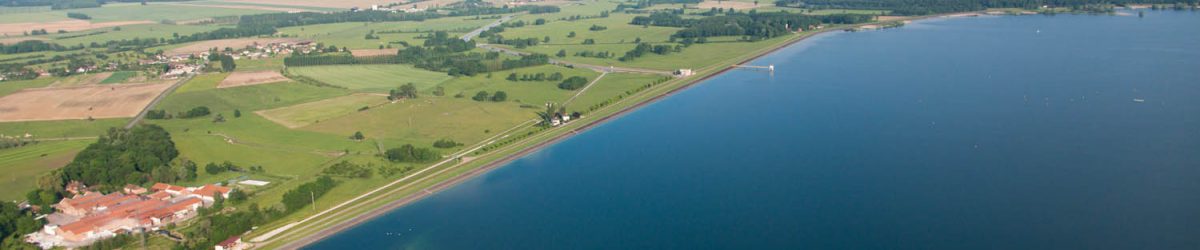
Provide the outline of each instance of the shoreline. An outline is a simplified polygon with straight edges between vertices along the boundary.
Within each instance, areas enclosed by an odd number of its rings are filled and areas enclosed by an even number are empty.
[[[375,208],[371,208],[369,212],[354,215],[350,219],[334,223],[330,226],[320,229],[313,233],[307,234],[301,239],[284,244],[278,249],[298,249],[327,238],[362,223],[379,217],[394,210],[425,198],[440,191],[504,166],[522,157],[557,143],[621,117],[680,92],[737,68],[731,65],[713,65],[721,68],[692,79],[686,79],[684,83],[662,93],[620,109],[613,113],[589,122],[577,128],[570,129],[563,133],[486,163],[483,165],[436,183],[420,192],[413,193]],[[784,49],[815,36],[837,31],[845,31],[845,28],[829,28],[815,32],[797,36],[775,45],[767,50],[759,52],[745,59],[739,60],[735,64],[745,64]],[[893,21],[912,21],[944,17],[952,17],[965,16],[971,14],[983,14],[982,10],[969,12],[951,13],[907,18],[858,24],[849,26],[853,28]],[[463,162],[447,168],[447,170],[458,167],[471,162]],[[412,182],[417,183],[437,174]]]

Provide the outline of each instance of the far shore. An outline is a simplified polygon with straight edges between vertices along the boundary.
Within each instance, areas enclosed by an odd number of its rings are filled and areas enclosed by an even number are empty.
[[[309,234],[299,240],[291,241],[277,248],[282,249],[298,249],[375,218],[462,182],[496,169],[524,156],[555,144],[577,134],[585,132],[609,121],[617,119],[625,115],[717,76],[736,68],[731,65],[739,65],[748,63],[812,37],[834,31],[842,31],[846,28],[859,28],[872,25],[878,25],[883,22],[902,21],[906,22],[933,18],[950,17],[967,17],[987,14],[984,11],[977,11],[902,18],[890,18],[869,23],[858,24],[842,28],[828,28],[811,33],[794,36],[787,41],[772,45],[769,49],[755,53],[751,56],[728,65],[717,65],[718,68],[701,70],[698,75],[681,80],[685,82],[669,84],[670,90],[622,108],[616,112],[588,122],[577,128],[566,131],[547,132],[547,134],[562,132],[552,137],[497,159],[453,177],[434,184],[422,192],[416,192],[361,214],[354,216],[350,219],[338,222]],[[447,167],[444,171],[475,163],[470,161],[466,161]],[[415,184],[438,175],[434,174],[411,182]],[[277,240],[273,238],[265,243]]]

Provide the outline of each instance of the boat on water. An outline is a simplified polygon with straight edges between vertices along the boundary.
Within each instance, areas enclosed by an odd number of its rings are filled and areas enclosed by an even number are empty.
[[[1143,103],[1146,101],[1144,100],[1145,99],[1135,98],[1131,101],[1138,103]]]

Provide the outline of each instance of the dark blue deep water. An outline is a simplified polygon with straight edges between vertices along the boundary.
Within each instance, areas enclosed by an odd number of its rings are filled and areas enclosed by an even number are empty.
[[[761,72],[732,71],[614,121],[523,158],[497,170],[311,245],[310,249],[713,249],[1200,249],[1200,12],[1147,12],[1146,17],[1076,15],[956,18],[921,21],[895,30],[822,35],[753,62],[779,67],[773,76]]]

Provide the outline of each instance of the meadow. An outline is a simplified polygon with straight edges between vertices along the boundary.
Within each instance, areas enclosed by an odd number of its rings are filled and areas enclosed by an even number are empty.
[[[129,118],[114,118],[110,119],[82,120],[33,121],[17,122],[0,122],[0,134],[17,135],[22,135],[27,133],[39,138],[90,137],[95,137],[105,133],[109,128],[118,127],[123,127],[129,120]]]
[[[6,81],[0,82],[0,96],[4,96],[23,89],[32,88],[39,88],[48,86],[58,79],[47,77],[43,77],[31,80],[11,81]]]
[[[628,95],[627,91],[632,91],[656,80],[660,79],[665,76],[646,74],[624,73],[609,73],[599,81],[595,83],[585,92],[581,94],[570,103],[565,103],[569,110],[586,110],[592,106],[614,98],[619,95]]]
[[[26,192],[36,188],[36,180],[42,175],[52,170],[65,166],[80,151],[95,140],[69,140],[65,141],[43,141],[35,144],[14,148],[0,149],[0,172],[5,173],[0,180],[0,201],[23,200]]]
[[[136,3],[111,3],[99,8],[92,8],[14,13],[0,15],[0,23],[11,23],[40,22],[71,20],[66,16],[66,12],[82,13],[92,17],[91,22],[130,21],[152,21],[156,22],[164,20],[180,21],[222,16],[229,16],[276,12],[274,11],[209,7],[192,7],[182,8],[178,6],[160,3],[150,3],[144,6]]]
[[[121,26],[119,30],[114,28],[106,28],[71,32],[60,34],[55,34],[43,36],[49,38],[49,42],[65,45],[77,45],[79,44],[88,45],[92,43],[103,43],[109,41],[134,39],[135,38],[145,39],[149,38],[158,39],[160,38],[167,39],[173,38],[175,34],[182,35],[187,35],[215,30],[224,27],[233,27],[228,25],[185,25],[163,24],[154,23],[156,24],[141,24]]]
[[[559,89],[556,85],[562,81],[510,81],[505,79],[511,74],[515,74],[519,77],[523,75],[531,75],[542,73],[548,76],[557,73],[561,73],[564,79],[574,76],[580,76],[591,80],[598,76],[598,72],[582,69],[550,65],[545,65],[495,72],[468,77],[459,77],[441,84],[447,96],[454,96],[461,95],[466,98],[470,98],[480,91],[485,91],[491,93],[498,91],[504,91],[508,96],[507,101],[540,107],[546,103],[551,102],[561,103],[574,94],[574,91]]]
[[[208,87],[193,87],[190,91],[176,93],[169,96],[157,108],[173,113],[201,106],[208,107],[214,114],[206,117],[187,119],[149,120],[145,122],[162,126],[168,130],[184,158],[200,163],[229,161],[240,166],[263,166],[268,174],[265,178],[310,176],[316,173],[325,162],[338,156],[356,144],[345,136],[292,130],[277,124],[257,115],[254,111],[277,108],[326,99],[349,94],[346,90],[289,82],[220,89],[210,88],[218,76],[200,81],[193,80],[185,85],[200,84]],[[229,172],[211,176],[204,172],[196,183],[207,183],[235,178],[243,174]],[[214,122],[213,118],[217,113],[226,118],[224,122]],[[240,111],[241,117],[234,116],[234,111]]]
[[[111,84],[122,83],[137,75],[137,72],[131,71],[118,71],[113,73],[103,80],[98,83],[100,84]]]
[[[269,119],[289,128],[296,128],[347,115],[356,112],[360,112],[370,108],[385,104],[388,101],[384,95],[374,94],[352,94],[318,101],[300,104],[277,109],[265,110],[258,113]]]
[[[480,27],[494,20],[482,20],[466,19],[459,17],[448,17],[421,21],[385,22],[356,22],[324,24],[289,27],[279,29],[279,34],[299,38],[315,40],[322,43],[350,49],[378,49],[381,45],[387,47],[389,43],[403,41],[416,46],[424,42],[416,37],[432,31],[447,31],[453,35],[459,35],[473,29]],[[366,35],[373,30],[380,39],[366,39]],[[403,33],[380,33],[386,31],[400,31]],[[391,44],[392,47],[398,49],[403,46],[397,44]]]
[[[294,67],[287,68],[290,73],[312,78],[322,82],[355,90],[384,93],[408,83],[412,83],[420,90],[428,89],[452,78],[444,73],[419,69],[409,65],[389,64],[385,65],[341,65]]]
[[[378,140],[384,148],[397,147],[403,144],[412,144],[423,147],[430,147],[433,142],[440,139],[450,139],[465,143],[474,143],[526,121],[536,118],[535,112],[540,109],[521,108],[518,104],[505,102],[479,102],[466,98],[440,97],[423,97],[394,104],[385,105],[360,112],[356,112],[334,119],[316,123],[300,128],[300,130],[347,136],[360,131],[369,139]]]

